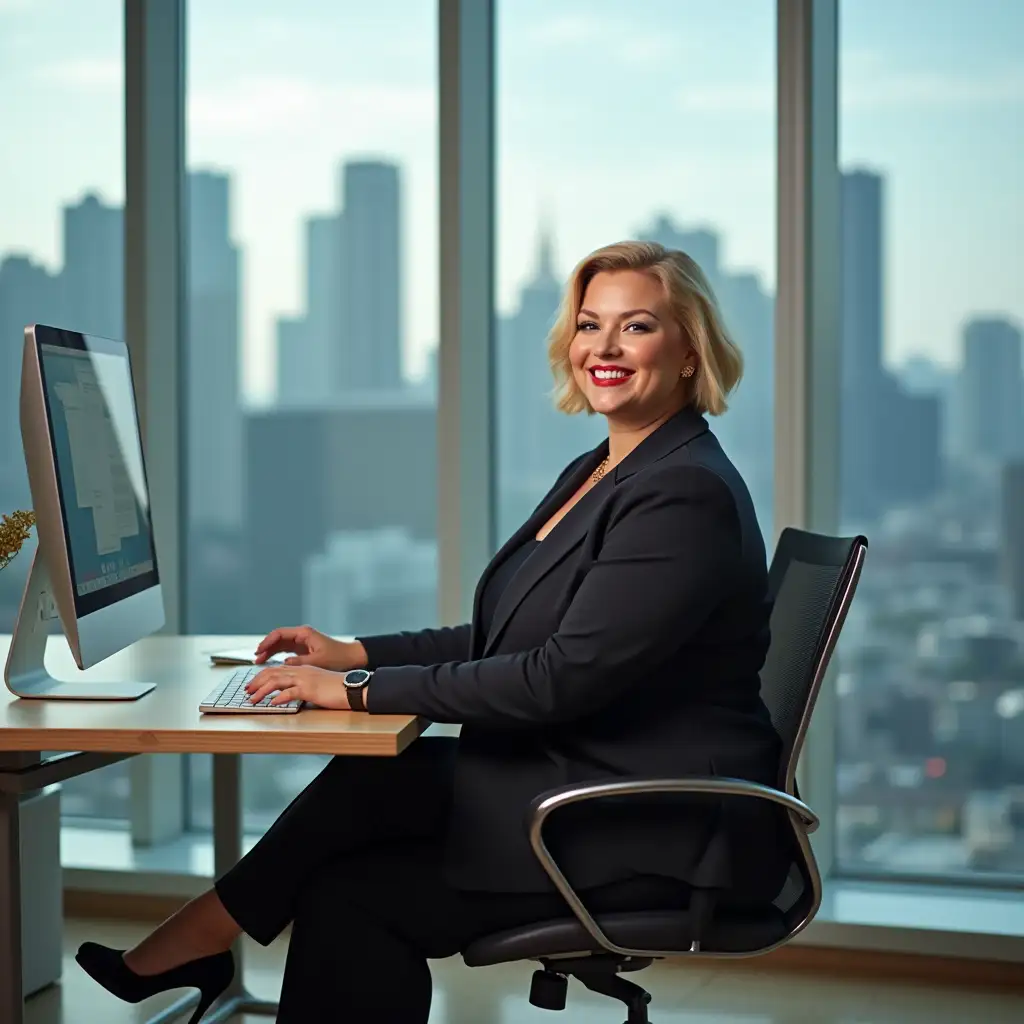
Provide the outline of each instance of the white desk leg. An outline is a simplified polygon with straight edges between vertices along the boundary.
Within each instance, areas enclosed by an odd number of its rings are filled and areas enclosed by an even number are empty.
[[[22,1024],[24,1009],[23,981],[21,952],[22,940],[20,847],[20,816],[19,793],[0,790],[0,1021]],[[22,756],[0,753],[0,769],[19,767],[25,762]]]

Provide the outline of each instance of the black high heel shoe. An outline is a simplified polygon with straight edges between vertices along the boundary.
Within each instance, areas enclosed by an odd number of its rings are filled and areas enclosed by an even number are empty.
[[[190,961],[172,969],[155,975],[140,975],[130,969],[123,960],[123,951],[106,947],[90,941],[80,946],[75,959],[86,972],[110,993],[128,1003],[137,1003],[160,992],[180,988],[197,988],[200,992],[200,1000],[188,1024],[199,1024],[204,1014],[231,983],[235,969],[234,960],[230,951]]]

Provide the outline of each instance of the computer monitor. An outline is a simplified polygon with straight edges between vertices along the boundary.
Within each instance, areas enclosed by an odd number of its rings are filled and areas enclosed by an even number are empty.
[[[153,689],[152,683],[108,683],[60,681],[49,675],[43,662],[49,621],[58,616],[78,668],[86,669],[164,626],[164,607],[153,537],[148,491],[128,348],[123,342],[36,324],[25,329],[20,401],[21,432],[39,543],[27,581],[4,676],[8,688],[23,697],[132,700]]]

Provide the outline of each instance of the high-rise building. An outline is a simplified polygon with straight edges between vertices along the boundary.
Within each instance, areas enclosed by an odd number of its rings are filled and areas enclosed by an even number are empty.
[[[872,396],[869,416],[873,417],[878,444],[873,454],[872,486],[880,501],[888,505],[914,504],[935,494],[941,485],[942,471],[943,401],[939,394],[915,393],[909,391],[895,375],[884,371],[879,379],[876,394]]]
[[[701,268],[715,292],[718,293],[721,281],[720,238],[716,232],[707,228],[680,228],[668,215],[660,214],[654,220],[650,226],[639,231],[637,237],[659,243],[669,249],[681,250],[693,259]]]
[[[303,568],[303,621],[315,622],[318,628],[332,635],[371,635],[404,630],[417,630],[437,621],[437,589],[438,573],[436,540],[413,539],[405,529],[390,527],[381,529],[361,531],[340,531],[330,534],[323,550],[310,556]]]
[[[29,323],[40,322],[59,326],[63,324],[59,278],[26,256],[10,255],[0,261],[0,514],[32,507],[20,433],[19,404],[24,329]],[[13,630],[35,544],[31,541],[9,567],[0,572],[0,633]]]
[[[0,261],[0,492],[4,497],[4,506],[22,502],[28,495],[19,424],[19,401],[24,331],[25,326],[36,322],[64,326],[59,278],[26,256],[12,255]],[[2,511],[11,511],[5,506]]]
[[[1003,576],[1009,589],[1011,613],[1016,620],[1024,622],[1024,460],[1005,463],[1002,471],[1001,548]]]
[[[313,400],[313,389],[318,391],[322,383],[311,380],[306,368],[310,347],[308,317],[279,317],[276,322],[277,402],[282,405],[291,406],[308,404],[315,405],[320,403]]]
[[[939,396],[913,393],[884,366],[884,182],[880,175],[866,171],[854,171],[842,175],[841,190],[840,362],[841,376],[840,441],[841,516],[851,525],[873,520],[892,506],[919,502],[933,496],[940,484],[944,405]]]
[[[240,283],[238,247],[230,239],[230,180],[226,174],[193,171],[188,177],[189,254],[188,341],[186,365],[188,377],[188,502],[190,529],[208,528],[239,529],[242,521],[243,485],[239,326]]]
[[[343,212],[339,220],[340,342],[336,348],[332,382],[339,391],[390,390],[402,387],[400,180],[398,166],[382,161],[355,161],[344,164],[342,172]],[[322,239],[324,284],[329,280],[331,246],[325,234]],[[324,289],[325,301],[331,289]]]
[[[603,420],[581,413],[569,417],[555,408],[554,384],[547,352],[548,337],[561,299],[562,285],[554,269],[552,240],[549,231],[541,231],[536,268],[531,278],[521,291],[518,310],[498,322],[495,386],[498,405],[499,484],[498,533],[503,540],[525,520],[569,461],[598,443],[607,432]]]
[[[840,437],[840,489],[843,515],[856,520],[873,517],[879,510],[881,498],[878,476],[878,454],[884,442],[878,419],[879,408],[893,393],[883,385],[882,353],[883,349],[883,184],[881,176],[864,170],[841,175],[840,355],[841,379]]]
[[[303,315],[296,317],[281,317],[277,324],[277,398],[280,403],[291,406],[301,405],[320,406],[329,401],[335,382],[332,368],[340,350],[340,273],[341,215],[333,214],[309,217],[305,224],[305,290]]]
[[[1021,331],[1007,319],[995,317],[974,318],[965,325],[963,335],[964,349],[962,379],[965,437],[965,455],[991,459],[998,463],[1024,454],[1024,381],[1022,377],[1022,348]]]
[[[884,266],[883,229],[884,197],[883,180],[880,175],[865,171],[855,171],[841,175],[841,353],[842,379],[845,386],[864,395],[871,395],[878,384],[883,364],[883,283]]]
[[[124,339],[124,221],[122,207],[105,205],[95,194],[88,194],[76,205],[65,207],[63,212],[64,246],[64,265],[61,277],[63,293],[63,312],[68,328],[115,339]]]
[[[306,321],[307,337],[305,356],[308,376],[307,385],[311,399],[319,403],[328,398],[334,381],[331,376],[332,356],[341,343],[341,277],[342,217],[336,214],[310,217],[306,226],[306,257],[307,269],[306,292]]]
[[[326,550],[331,534],[398,528],[414,541],[433,541],[437,535],[436,468],[436,405],[411,389],[384,393],[364,392],[338,397],[330,408],[282,407],[246,414],[247,497],[244,564],[249,574],[236,589],[249,603],[239,602],[238,615],[243,625],[238,631],[259,631],[302,619],[304,607],[303,567],[311,557]]]
[[[772,531],[773,467],[774,321],[774,301],[755,273],[728,273],[720,263],[720,239],[717,233],[706,228],[682,229],[667,215],[659,215],[649,227],[638,232],[638,236],[684,252],[696,261],[706,276],[718,300],[726,325],[744,355],[744,377],[730,401],[729,411],[723,418],[711,421],[712,428],[746,480],[754,501],[762,531],[769,537]]]

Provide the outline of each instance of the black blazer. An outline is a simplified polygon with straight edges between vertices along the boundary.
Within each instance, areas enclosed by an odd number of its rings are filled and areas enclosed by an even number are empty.
[[[559,522],[511,581],[499,601],[486,636],[480,627],[480,597],[487,580],[507,554],[529,539],[587,478],[607,454],[607,442],[571,463],[532,515],[494,557],[477,587],[473,624],[362,639],[375,673],[367,694],[369,712],[420,714],[436,722],[462,723],[448,838],[448,878],[457,887],[498,891],[544,891],[552,888],[529,848],[525,820],[530,802],[540,793],[567,783],[625,777],[662,777],[717,774],[777,784],[781,744],[759,695],[759,674],[769,642],[765,548],[747,488],[701,416],[686,408],[642,442]],[[646,805],[591,805],[566,808],[551,819],[552,841],[572,883],[584,889],[641,873],[665,874],[692,883],[776,894],[784,858],[775,813],[745,800],[650,799]]]

